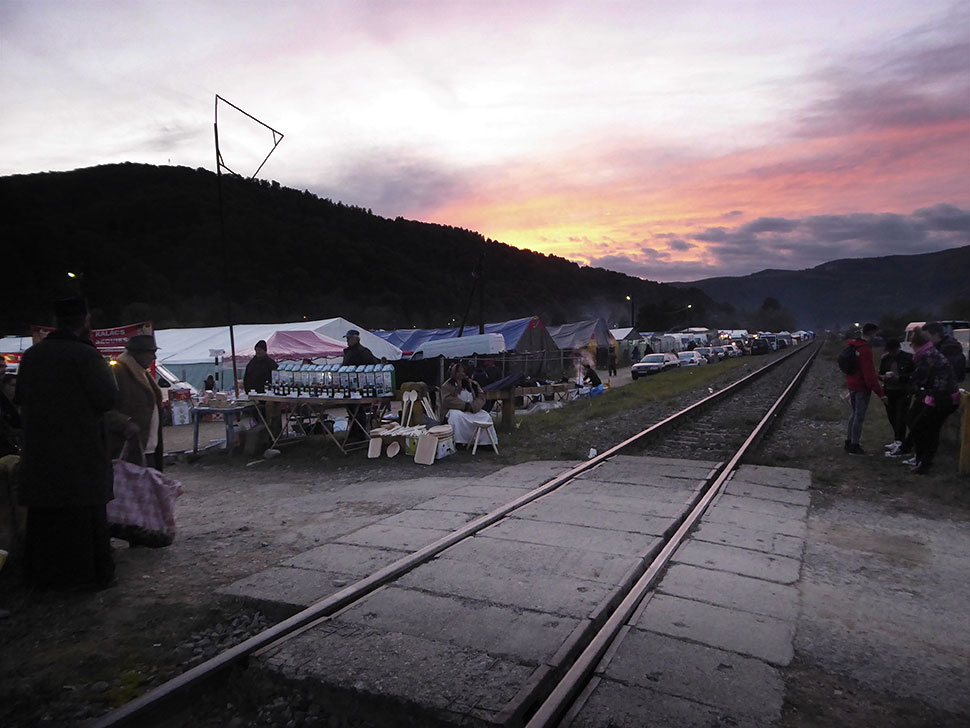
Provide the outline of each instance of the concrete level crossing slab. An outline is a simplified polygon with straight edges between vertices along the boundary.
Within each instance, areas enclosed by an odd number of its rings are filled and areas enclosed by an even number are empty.
[[[481,534],[450,547],[439,556],[437,560],[453,560],[464,564],[466,569],[474,569],[483,565],[500,564],[525,574],[536,573],[577,578],[612,585],[617,584],[639,561],[638,557],[588,551],[578,548],[532,544],[527,548],[516,542],[503,539],[491,538]]]
[[[723,723],[724,712],[720,709],[709,707],[700,703],[637,685],[629,685],[597,677],[595,688],[584,703],[581,711],[562,723],[563,728],[657,728],[707,728],[734,725],[750,728],[766,728],[771,724],[739,723]]]
[[[806,490],[788,488],[769,485],[751,483],[738,478],[733,478],[728,483],[724,493],[734,496],[748,497],[791,504],[806,507],[810,504],[810,493]]]
[[[496,657],[487,650],[470,649],[435,637],[423,638],[397,631],[386,631],[343,622],[329,629],[324,625],[266,652],[260,659],[267,669],[285,679],[303,683],[311,681],[319,685],[329,705],[336,706],[349,703],[348,709],[359,709],[363,702],[371,712],[370,717],[387,725],[436,725],[448,721],[489,720],[511,700],[533,671],[532,667]]]
[[[673,518],[684,514],[691,497],[715,464],[623,456],[595,468],[596,480],[577,480],[483,530],[310,629],[259,655],[253,662],[279,676],[318,685],[322,695],[348,701],[371,718],[379,725],[394,725],[394,719],[407,714],[420,724],[511,725],[601,622],[616,597],[615,585],[634,579],[648,554],[655,553],[671,521],[647,510],[652,507]],[[598,674],[598,682],[575,717],[579,725],[705,725],[727,713],[740,725],[770,725],[780,711],[780,680],[775,669],[791,660],[795,609],[791,579],[797,578],[798,558],[770,550],[774,539],[795,539],[797,515],[786,508],[801,505],[787,500],[737,492],[708,511],[713,517],[721,510],[720,535],[756,533],[768,543],[757,550],[698,538],[679,549],[658,590],[637,614]],[[336,569],[352,570],[418,549],[446,532],[430,514],[471,515],[458,507],[503,495],[488,477],[480,485],[464,483],[405,512],[340,537],[277,568],[312,575],[320,589],[341,579]],[[517,489],[539,486],[508,467],[502,476]],[[618,495],[610,487],[641,488],[645,498],[625,509],[629,489]],[[547,463],[527,469],[536,480],[562,471]],[[673,496],[650,503],[659,490]],[[607,713],[588,712],[588,706],[608,707]],[[594,484],[594,488],[581,493],[571,487]],[[604,714],[617,718],[612,724],[599,720]],[[276,572],[259,577],[268,585]]]
[[[448,494],[437,497],[416,505],[414,509],[421,510],[446,511],[482,515],[509,501],[507,496],[499,494],[493,494],[486,496],[477,496]]]
[[[304,569],[286,566],[276,566],[255,573],[221,588],[218,592],[222,595],[243,600],[276,619],[283,619],[303,610],[309,605],[336,592],[361,578],[359,575],[346,573]]]
[[[800,596],[795,582],[800,578],[808,500],[791,493],[807,493],[808,474],[785,469],[743,466],[734,477],[735,488],[715,499],[702,522],[677,551],[654,591],[638,609],[597,668],[597,676],[562,725],[589,728],[648,728],[654,726],[702,726],[719,725],[774,726],[782,719],[783,683],[778,668],[789,664],[794,654],[794,637],[800,609]],[[784,518],[772,509],[779,504],[784,508]]]
[[[777,488],[785,488],[793,490],[808,491],[811,485],[811,472],[804,470],[771,466],[751,465],[745,465],[736,473],[735,478],[743,482],[754,484],[759,484]]]
[[[361,578],[374,572],[405,555],[408,551],[353,544],[331,543],[304,552],[281,562],[283,566],[294,568],[319,571],[353,574]]]
[[[738,573],[701,568],[684,563],[676,563],[667,570],[658,592],[743,611],[766,615],[793,622],[797,619],[799,606],[799,594],[796,586],[745,576]]]
[[[656,632],[752,657],[780,666],[789,664],[793,656],[794,623],[768,616],[710,604],[689,599],[659,594],[652,599],[633,626],[640,629]]]
[[[685,642],[663,635],[633,628],[623,639],[624,648],[608,662],[608,670],[599,670],[601,677],[624,684],[648,689],[694,703],[701,712],[709,709],[741,719],[736,725],[769,724],[779,718],[784,686],[780,671],[760,660],[691,642]]]
[[[743,527],[735,525],[705,521],[692,533],[692,540],[732,546],[796,559],[800,559],[804,548],[804,538]]]
[[[513,660],[522,665],[536,665],[559,648],[579,623],[578,619],[515,607],[490,603],[484,600],[445,596],[391,585],[375,592],[366,599],[344,610],[338,618],[341,624],[350,623],[387,632],[398,632],[426,639],[432,639],[479,651],[486,651],[494,656]]]
[[[653,457],[621,456],[608,459],[593,469],[580,475],[581,480],[591,479],[609,482],[641,484],[659,487],[679,487],[676,481],[682,479],[705,481],[717,464],[713,462],[657,458]]]
[[[340,537],[335,541],[338,543],[392,549],[413,552],[452,532],[448,529],[434,529],[405,526],[386,525],[382,523],[377,523]]]
[[[589,551],[626,555],[632,554],[637,555],[648,553],[661,533],[638,533],[578,525],[537,521],[513,517],[502,521],[482,531],[484,535],[492,538],[503,539],[530,546],[534,544],[562,547],[573,547]]]
[[[397,526],[417,528],[454,530],[479,517],[481,513],[468,513],[457,511],[429,510],[415,508],[381,520],[380,524],[384,526]]]
[[[433,568],[418,568],[396,582],[401,588],[412,589],[440,595],[479,600],[491,603],[552,614],[580,618],[588,616],[608,594],[614,585],[562,575],[554,575],[533,570],[525,571],[498,563],[478,565],[474,581],[468,579],[469,565],[465,562],[448,559],[434,563]]]
[[[668,480],[665,487],[632,483],[622,483],[605,481],[594,478],[579,478],[569,483],[568,490],[569,494],[594,494],[606,497],[640,500],[649,503],[668,503],[678,505],[686,504],[692,500],[701,489],[705,480],[699,479],[694,482],[692,487],[686,487],[680,480],[672,483]]]
[[[613,494],[606,489],[587,491],[576,490],[570,484],[563,487],[562,492],[556,495],[556,502],[564,507],[574,506],[587,507],[619,513],[648,516],[673,517],[681,513],[693,495],[693,491],[678,498],[660,498],[654,497],[660,489],[649,489],[638,487],[642,491],[637,497]]]
[[[680,547],[672,559],[673,563],[684,563],[713,570],[739,574],[785,584],[792,584],[799,579],[801,560],[727,545],[717,544],[696,540],[691,540]]]
[[[736,526],[753,530],[792,536],[804,539],[807,530],[805,520],[800,518],[777,517],[744,509],[727,506],[719,509],[712,509],[705,518],[705,522],[714,523],[731,526]]]
[[[665,516],[607,509],[585,498],[570,498],[568,493],[555,493],[531,503],[516,511],[515,518],[549,523],[582,526],[637,533],[645,531],[649,533],[663,534],[670,528],[671,518],[683,511],[683,507],[678,511]]]
[[[718,497],[717,503],[723,507],[731,508],[761,515],[767,515],[780,520],[791,519],[802,519],[805,513],[806,505],[788,503],[772,499],[767,499],[752,494],[742,495],[735,495],[725,492]]]

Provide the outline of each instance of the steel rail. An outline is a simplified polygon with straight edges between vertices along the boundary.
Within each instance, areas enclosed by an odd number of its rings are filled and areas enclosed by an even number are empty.
[[[579,475],[595,467],[641,440],[651,436],[692,415],[754,381],[805,349],[797,348],[714,393],[665,418],[607,450],[553,478],[549,481],[364,578],[314,603],[303,610],[154,688],[99,718],[92,724],[92,728],[111,728],[133,724],[135,720],[142,719],[163,708],[178,695],[214,678],[248,656],[276,645],[330,617],[381,587],[432,559],[443,551],[501,520],[513,512],[559,488]],[[817,345],[809,360],[819,351]]]
[[[623,627],[636,611],[644,598],[650,591],[658,577],[686,536],[699,520],[748,452],[761,440],[806,374],[819,350],[817,346],[800,370],[703,494],[688,515],[594,637],[528,721],[525,728],[547,728],[557,725],[583,690],[597,666],[613,643]]]

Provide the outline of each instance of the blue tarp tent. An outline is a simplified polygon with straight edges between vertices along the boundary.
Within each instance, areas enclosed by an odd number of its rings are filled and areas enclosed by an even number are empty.
[[[483,331],[487,334],[497,333],[503,335],[507,349],[518,353],[533,352],[546,352],[550,355],[558,355],[558,348],[539,317],[529,317],[498,323],[486,324]],[[441,328],[439,329],[418,329],[374,330],[373,333],[402,350],[405,355],[418,351],[426,342],[458,337],[459,328]],[[463,336],[478,335],[479,326],[466,326],[463,330]]]

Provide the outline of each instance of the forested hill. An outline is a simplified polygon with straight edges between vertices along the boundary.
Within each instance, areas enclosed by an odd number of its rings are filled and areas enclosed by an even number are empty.
[[[446,326],[460,320],[470,300],[475,265],[484,251],[485,319],[494,322],[538,313],[548,325],[603,316],[610,323],[629,325],[629,294],[640,305],[659,310],[679,308],[690,301],[696,309],[711,305],[707,296],[597,268],[585,268],[561,258],[520,250],[460,228],[375,216],[368,211],[270,183],[223,176],[224,239],[221,231],[216,174],[202,169],[125,164],[0,178],[0,193],[5,210],[0,227],[5,252],[0,334],[22,333],[30,324],[50,322],[49,302],[79,285],[93,310],[95,326],[113,326],[150,318],[160,327],[226,324],[228,294],[235,323],[256,323],[342,316],[370,328]],[[474,296],[468,323],[478,324],[478,296]],[[70,280],[67,271],[84,275]]]
[[[819,328],[842,328],[862,320],[891,323],[938,318],[967,318],[970,313],[970,245],[936,252],[913,255],[834,260],[806,270],[766,270],[743,277],[722,277],[672,285],[698,288],[714,299],[726,302],[738,310],[754,310],[769,296],[791,312],[800,325]]]

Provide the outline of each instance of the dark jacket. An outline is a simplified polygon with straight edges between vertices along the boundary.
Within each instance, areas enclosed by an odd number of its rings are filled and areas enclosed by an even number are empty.
[[[596,387],[601,385],[601,380],[597,373],[592,368],[587,366],[584,372],[584,377],[588,382],[590,387]]]
[[[344,351],[342,365],[366,365],[379,363],[379,361],[368,348],[364,347],[359,342],[353,346],[348,346]]]
[[[883,381],[884,390],[904,391],[909,388],[910,379],[914,366],[913,355],[900,349],[894,353],[884,353],[880,360],[879,375],[883,376],[891,372],[897,374],[894,378]]]
[[[864,339],[850,339],[846,344],[856,348],[858,365],[853,373],[845,376],[846,387],[851,391],[863,392],[870,390],[881,398],[885,395],[879,382],[874,365],[873,355],[870,343]]]
[[[20,414],[16,406],[8,399],[4,393],[0,392],[0,457],[11,454],[19,453],[20,436],[22,425]]]
[[[156,437],[157,445],[154,451],[157,465],[161,466],[164,452],[162,437],[161,415],[162,403],[161,391],[147,371],[141,367],[130,354],[123,353],[111,369],[119,392],[115,408],[106,414],[109,452],[112,458],[119,458],[124,442],[124,431],[129,418],[139,427],[139,442],[142,453],[147,444],[151,427],[153,410],[158,412]],[[140,463],[140,452],[129,452],[128,461]]]
[[[269,356],[255,356],[247,365],[244,374],[244,381],[243,385],[246,392],[254,391],[258,393],[265,393],[265,388],[266,384],[271,382],[272,378],[272,372],[278,368],[278,363]]]
[[[58,330],[25,351],[19,369],[15,401],[21,405],[24,445],[21,466],[21,503],[28,507],[80,507],[104,504],[113,498],[111,462],[107,452],[104,413],[113,408],[118,393],[107,363],[91,343],[80,339],[70,332]]]
[[[967,361],[963,351],[962,345],[956,339],[948,335],[942,338],[940,342],[935,345],[935,348],[942,353],[949,363],[953,370],[956,381],[960,382],[964,380],[967,366]]]
[[[917,397],[924,398],[932,398],[932,403],[926,402],[932,406],[948,408],[954,405],[954,394],[959,390],[952,367],[942,352],[929,343],[914,352],[915,369],[912,375],[912,382],[917,391]]]

